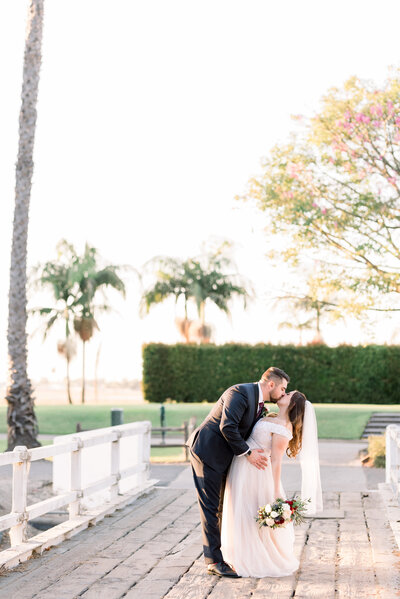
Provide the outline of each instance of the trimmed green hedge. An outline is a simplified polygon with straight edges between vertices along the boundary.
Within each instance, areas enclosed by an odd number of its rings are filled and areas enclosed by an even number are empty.
[[[286,346],[232,344],[218,345],[198,345],[178,344],[174,345],[148,344],[143,347],[143,386],[146,401],[163,402],[168,399],[184,402],[216,401],[225,389],[234,384],[259,380],[261,374],[270,366],[276,366],[286,371],[291,377],[289,388],[302,390],[312,402],[325,403],[355,403],[398,404],[400,397],[400,346],[341,346],[332,348],[322,345],[315,345],[302,347]]]

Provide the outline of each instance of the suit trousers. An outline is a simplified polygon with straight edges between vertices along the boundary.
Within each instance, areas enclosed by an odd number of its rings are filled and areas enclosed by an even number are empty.
[[[200,460],[195,454],[190,451],[190,458],[195,486],[197,493],[202,529],[203,551],[206,564],[218,563],[223,561],[223,557],[221,551],[221,531],[222,511],[224,492],[228,468],[225,472],[218,472]]]

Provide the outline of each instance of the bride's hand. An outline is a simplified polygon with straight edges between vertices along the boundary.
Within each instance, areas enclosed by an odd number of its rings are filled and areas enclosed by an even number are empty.
[[[250,463],[259,469],[264,470],[267,465],[268,467],[268,462],[267,458],[264,454],[264,450],[260,449],[253,449],[251,454],[247,456],[246,457]]]

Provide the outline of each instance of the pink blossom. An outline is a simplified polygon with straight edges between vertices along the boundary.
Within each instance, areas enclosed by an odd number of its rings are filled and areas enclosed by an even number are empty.
[[[350,120],[352,116],[352,114],[350,110],[346,110],[345,114],[344,112],[344,117],[348,120]]]
[[[393,177],[389,177],[388,179],[389,183],[390,183],[395,186],[396,186],[396,179]]]
[[[328,209],[324,208],[321,210],[322,214],[326,214],[327,210]]]
[[[351,132],[354,129],[353,124],[346,121],[342,123],[342,127],[346,130]]]
[[[373,120],[375,121],[372,121],[372,125],[375,127],[381,127],[382,125],[382,121],[377,120]]]
[[[400,132],[396,132],[395,137],[394,135],[394,139],[397,143],[398,142],[400,141]]]
[[[396,117],[395,119],[395,123],[398,127],[400,124],[400,117]]]
[[[318,208],[319,207],[317,203],[313,202],[312,205],[314,208]]]
[[[357,113],[355,117],[355,120],[358,122],[363,122],[364,120],[364,114],[362,113]]]
[[[383,111],[382,106],[378,105],[373,105],[375,106],[371,106],[370,110],[371,114],[375,114],[376,116],[381,117],[383,113]]]
[[[298,174],[301,170],[301,165],[296,163],[289,163],[287,167],[287,172],[291,178],[292,177],[293,179],[297,179],[299,178]]]
[[[394,106],[392,102],[390,101],[388,101],[387,104],[387,109],[390,116],[392,116],[394,112]]]

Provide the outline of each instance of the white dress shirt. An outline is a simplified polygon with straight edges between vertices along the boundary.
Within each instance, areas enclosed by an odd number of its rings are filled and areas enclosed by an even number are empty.
[[[261,402],[262,404],[263,402],[263,395],[261,386],[259,382],[258,383],[259,394],[258,407],[258,411],[260,407]],[[243,456],[247,454],[248,450],[242,454],[240,454],[236,457],[240,457]]]

